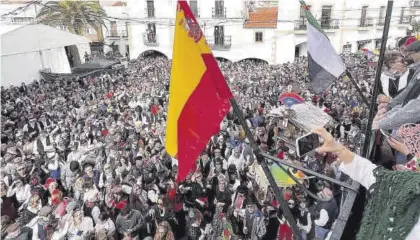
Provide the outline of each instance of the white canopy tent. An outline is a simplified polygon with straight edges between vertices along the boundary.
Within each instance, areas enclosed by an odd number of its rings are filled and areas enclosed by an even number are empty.
[[[71,70],[65,47],[66,47],[73,57],[74,64],[79,64],[84,62],[84,55],[86,51],[90,55],[89,39],[85,37],[74,34],[41,24],[30,24],[6,31],[2,30],[1,35],[1,86],[19,85],[23,82],[30,83],[34,80],[40,78],[39,70],[47,69],[54,73],[71,73]]]

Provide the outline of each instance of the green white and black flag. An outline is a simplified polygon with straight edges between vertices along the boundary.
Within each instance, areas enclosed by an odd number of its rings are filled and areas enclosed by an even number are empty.
[[[308,60],[309,76],[311,80],[313,89],[316,94],[320,94],[338,78],[346,69],[344,64],[340,56],[336,52],[325,33],[322,30],[320,25],[309,11],[306,3],[302,0],[300,2],[307,18],[307,32]]]

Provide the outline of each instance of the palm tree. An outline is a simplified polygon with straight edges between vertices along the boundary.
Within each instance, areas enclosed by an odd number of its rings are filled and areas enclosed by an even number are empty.
[[[102,33],[102,26],[105,26],[104,20],[107,16],[106,12],[101,6],[98,1],[70,0],[62,0],[58,1],[50,1],[44,4],[37,16],[37,20],[41,23],[55,27],[59,26],[67,28],[71,32],[80,35],[84,35],[85,29],[88,27],[95,29],[101,39],[103,38]]]

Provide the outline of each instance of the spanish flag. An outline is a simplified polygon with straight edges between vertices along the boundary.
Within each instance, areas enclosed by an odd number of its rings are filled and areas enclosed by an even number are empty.
[[[200,27],[186,1],[178,1],[176,15],[173,54],[169,98],[168,116],[167,121],[165,146],[168,153],[173,157],[177,158],[179,163],[178,176],[178,181],[182,181],[188,174],[211,137],[220,131],[220,123],[226,115],[230,108],[230,104],[229,99],[232,98],[232,94],[204,37]]]

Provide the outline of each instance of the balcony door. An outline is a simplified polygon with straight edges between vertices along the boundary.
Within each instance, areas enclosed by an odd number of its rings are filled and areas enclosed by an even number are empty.
[[[147,26],[147,39],[149,43],[153,43],[156,42],[156,27],[155,23],[148,23]]]
[[[114,37],[118,36],[117,25],[116,21],[110,21],[111,29],[111,36]]]
[[[215,26],[214,29],[214,41],[215,45],[223,45],[224,43],[224,26]]]
[[[321,21],[321,27],[324,28],[330,28],[331,24],[331,18],[332,6],[322,6]]]

